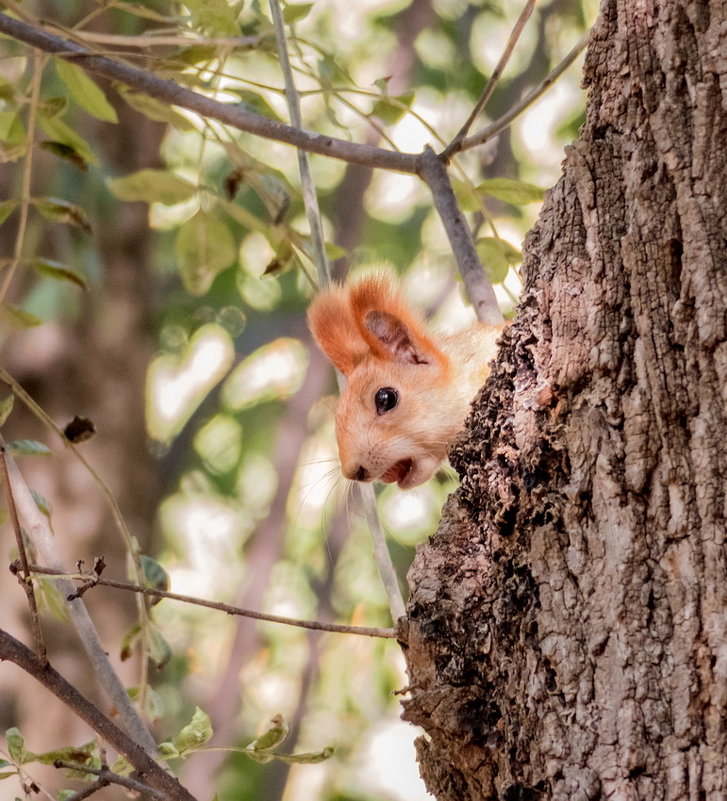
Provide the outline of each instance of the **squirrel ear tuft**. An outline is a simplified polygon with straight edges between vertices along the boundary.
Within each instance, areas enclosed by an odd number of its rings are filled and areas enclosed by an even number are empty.
[[[351,304],[355,318],[361,327],[363,335],[376,355],[380,358],[405,364],[429,364],[438,363],[444,367],[447,362],[445,355],[439,350],[427,332],[424,324],[402,298],[389,277],[379,275],[367,278],[354,286],[351,291]]]
[[[316,342],[337,369],[346,376],[349,376],[358,363],[371,351],[369,345],[360,332],[351,307],[348,290],[339,286],[333,286],[320,292],[310,305],[308,312],[308,324]]]

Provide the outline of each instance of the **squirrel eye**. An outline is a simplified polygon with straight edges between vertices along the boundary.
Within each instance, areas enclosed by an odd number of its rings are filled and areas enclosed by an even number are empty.
[[[378,390],[375,395],[375,402],[377,414],[381,415],[392,409],[397,405],[399,398],[398,392],[394,388],[388,387],[383,387]]]

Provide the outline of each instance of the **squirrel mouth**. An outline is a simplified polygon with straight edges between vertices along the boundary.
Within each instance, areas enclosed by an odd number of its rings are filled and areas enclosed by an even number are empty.
[[[409,458],[398,462],[391,467],[381,476],[380,480],[384,483],[399,483],[404,480],[413,468],[413,460]]]

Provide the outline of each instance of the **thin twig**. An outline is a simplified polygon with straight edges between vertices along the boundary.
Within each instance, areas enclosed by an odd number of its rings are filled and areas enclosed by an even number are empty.
[[[11,486],[7,462],[7,453],[4,439],[0,434],[0,470],[2,474],[7,504],[17,544],[22,572],[22,577],[20,581],[27,597],[31,619],[31,627],[37,655],[40,660],[47,664],[47,653],[41,629],[36,598],[31,579],[30,568],[15,501]]]
[[[589,40],[590,32],[586,32],[561,62],[535,87],[520,101],[501,117],[485,128],[462,141],[458,147],[458,151],[463,151],[471,149],[488,141],[511,125],[514,120],[546,92],[552,85],[578,57],[586,47]]]
[[[303,199],[310,230],[314,258],[318,272],[319,286],[325,286],[330,280],[330,269],[325,248],[322,223],[316,190],[311,171],[307,152],[299,148],[297,152]],[[268,0],[274,26],[280,63],[285,83],[285,93],[292,125],[299,130],[303,129],[299,98],[295,84],[288,53],[282,13],[278,0]]]
[[[445,162],[449,161],[453,155],[461,149],[461,144],[477,118],[484,109],[492,96],[499,80],[507,65],[517,42],[535,6],[536,0],[528,0],[517,21],[509,37],[508,41],[497,65],[489,78],[479,99],[465,123],[441,155]]]
[[[81,586],[81,595],[92,586],[103,586],[142,594],[150,597],[167,599],[212,609],[234,616],[241,616],[263,621],[277,623],[306,629],[337,633],[352,634],[370,637],[392,639],[397,637],[394,629],[384,628],[351,626],[301,620],[249,610],[223,603],[138,585],[122,581],[101,578],[96,575],[68,574],[53,568],[33,564],[29,567],[32,573],[88,582],[88,586]]]
[[[5,631],[0,629],[0,660],[13,662],[49,690],[102,738],[127,759],[136,770],[140,777],[153,789],[161,792],[165,801],[197,801],[186,788],[162,766],[157,763],[143,747],[108,718],[50,665],[44,665],[32,651]]]
[[[7,267],[0,289],[0,304],[5,300],[11,283],[21,262],[29,213],[31,197],[31,180],[34,150],[35,122],[40,93],[42,72],[46,59],[41,57],[39,53],[35,51],[33,62],[32,87],[28,111],[26,145],[25,159],[23,165],[18,227],[16,235],[13,258]]]
[[[406,614],[405,606],[398,580],[387,545],[385,535],[379,517],[373,488],[371,484],[365,484],[359,486],[365,514],[372,539],[375,557],[387,597],[392,618],[395,623]]]
[[[236,105],[222,103],[181,86],[170,80],[159,78],[143,71],[94,53],[76,44],[0,13],[0,32],[39,49],[73,62],[85,70],[121,83],[164,102],[190,110],[200,115],[218,120],[235,128],[258,136],[292,145],[307,152],[316,153],[353,163],[412,174],[416,172],[417,154],[394,152],[380,148],[299,129],[245,110]]]
[[[92,791],[95,792],[102,787],[111,784],[117,784],[143,796],[147,795],[160,801],[166,801],[167,795],[137,780],[114,773],[107,765],[97,769],[75,763],[62,760],[57,760],[53,763],[55,768],[71,770],[97,777],[97,782],[90,786],[99,785]],[[87,788],[76,795],[70,797],[65,801],[80,801],[93,794],[87,791],[91,788]]]
[[[419,175],[429,186],[434,202],[447,234],[470,301],[474,307],[478,320],[487,324],[498,325],[502,323],[503,316],[499,308],[493,287],[487,279],[479,260],[471,232],[455,197],[445,163],[434,152],[431,148],[426,148],[420,159]]]

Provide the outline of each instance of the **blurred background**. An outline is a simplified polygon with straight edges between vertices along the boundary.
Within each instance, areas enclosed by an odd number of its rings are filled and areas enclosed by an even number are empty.
[[[110,488],[141,552],[164,566],[174,591],[292,617],[377,626],[392,625],[356,494],[339,475],[333,433],[335,382],[331,367],[312,344],[304,320],[315,277],[294,149],[258,139],[99,80],[97,94],[79,74],[4,37],[0,42],[0,341],[2,365],[61,429],[76,415],[92,419],[98,434],[76,446]],[[408,684],[397,643],[260,623],[166,600],[153,607],[152,658],[141,657],[135,632],[137,602],[120,591],[98,588],[85,597],[108,652],[144,708],[158,741],[177,733],[199,706],[211,717],[216,745],[246,745],[282,713],[292,728],[282,751],[316,751],[335,744],[335,756],[317,765],[264,764],[220,750],[197,754],[173,766],[197,798],[305,801],[417,801],[426,797],[414,758],[415,729],[401,722],[395,692]],[[321,0],[285,6],[289,45],[307,129],[409,152],[445,145],[465,120],[498,60],[523,3],[510,1],[416,0],[405,2]],[[287,122],[283,85],[267,3],[68,0],[4,4],[9,11],[106,53],[220,99]],[[335,277],[383,266],[399,274],[406,290],[441,330],[463,327],[475,319],[462,294],[448,245],[426,188],[417,178],[311,158]],[[546,189],[557,181],[564,146],[577,135],[584,104],[579,62],[500,136],[459,157],[451,172],[504,311],[512,314],[520,287],[517,269],[522,239],[538,214],[538,196],[477,191],[484,179],[508,178]],[[53,454],[19,459],[26,481],[47,501],[59,550],[69,568],[103,554],[108,577],[127,578],[130,555],[97,480],[38,416],[17,401],[2,430],[6,439],[39,439]],[[544,0],[537,5],[477,130],[503,114],[554,68],[595,20],[596,0]],[[0,667],[0,732],[17,725],[35,752],[91,740],[90,732],[10,664]],[[445,469],[433,482],[410,492],[378,487],[376,499],[402,585],[416,546],[434,532],[443,502],[457,480]],[[105,704],[68,625],[47,612],[43,618],[52,664],[103,708]],[[30,642],[25,598],[8,572],[0,580],[4,628]],[[46,768],[27,766],[43,793],[78,785]],[[7,563],[18,555],[5,514],[0,549]],[[0,800],[22,795],[15,777],[0,782]]]

